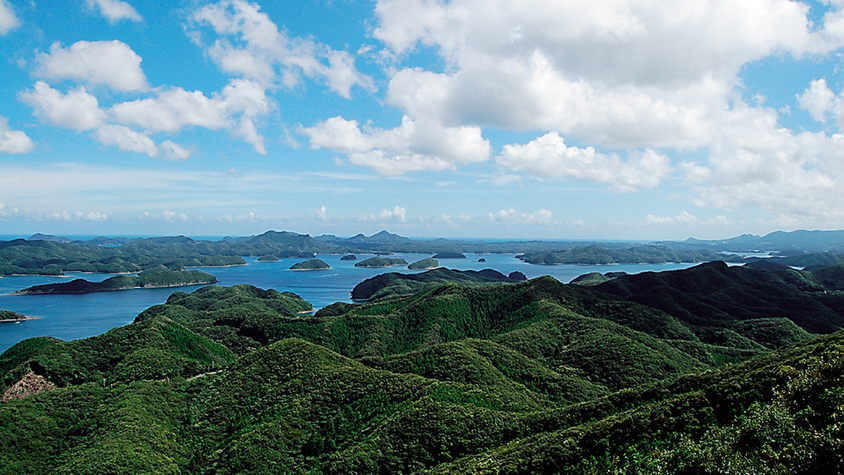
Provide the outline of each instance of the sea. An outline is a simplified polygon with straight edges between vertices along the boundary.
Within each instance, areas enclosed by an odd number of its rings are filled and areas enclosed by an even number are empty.
[[[0,308],[39,318],[18,323],[0,323],[0,353],[24,339],[42,336],[54,337],[66,341],[99,335],[111,329],[131,323],[138,314],[151,306],[164,303],[174,291],[192,292],[202,286],[159,289],[141,289],[74,295],[10,295],[14,292],[35,285],[69,281],[76,278],[83,278],[92,282],[105,280],[114,274],[82,273],[68,273],[63,277],[33,276],[0,276]],[[344,261],[337,255],[317,255],[332,267],[326,270],[294,271],[289,268],[304,259],[283,259],[273,262],[258,262],[256,258],[245,258],[247,265],[224,267],[204,267],[200,269],[216,276],[219,286],[250,284],[260,288],[294,292],[312,304],[317,309],[338,301],[351,302],[350,294],[355,285],[371,277],[387,272],[418,273],[405,267],[377,268],[354,267],[355,263],[372,255],[356,254],[357,261]],[[536,265],[525,263],[512,254],[469,254],[463,259],[438,259],[440,265],[451,269],[466,270],[494,269],[506,275],[517,270],[529,278],[549,275],[564,283],[586,273],[626,272],[632,274],[651,271],[655,272],[687,268],[695,264],[547,265]],[[389,257],[405,259],[409,264],[432,255],[426,254],[396,253]]]

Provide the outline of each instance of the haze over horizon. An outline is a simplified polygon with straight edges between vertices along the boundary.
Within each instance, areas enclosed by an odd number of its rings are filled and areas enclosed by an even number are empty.
[[[714,239],[800,229],[844,229],[844,98],[844,0],[650,1],[637,0],[553,1],[314,0],[307,2],[179,1],[162,4],[114,0],[42,1],[0,0],[0,83],[0,230],[1,234],[249,236],[273,229],[307,234],[372,235],[383,229],[409,237],[570,240],[655,240]]]

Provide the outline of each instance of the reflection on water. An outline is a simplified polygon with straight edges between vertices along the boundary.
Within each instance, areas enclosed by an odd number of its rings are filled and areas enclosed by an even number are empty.
[[[176,289],[145,289],[75,295],[44,295],[14,296],[9,293],[34,285],[68,281],[74,278],[84,278],[90,281],[100,281],[112,276],[108,274],[88,274],[72,273],[68,277],[12,276],[0,278],[0,308],[42,318],[17,324],[11,323],[0,324],[0,353],[23,339],[38,336],[50,336],[66,340],[78,339],[103,333],[110,329],[130,323],[140,312],[153,305],[164,303],[169,295],[176,290],[191,292],[201,286],[193,286]],[[340,255],[318,255],[333,269],[308,271],[290,271],[289,267],[303,259],[284,259],[274,262],[257,262],[257,258],[246,258],[248,265],[240,266],[202,269],[218,277],[218,285],[251,284],[261,288],[269,288],[297,293],[318,308],[340,301],[350,302],[350,292],[356,284],[366,279],[385,272],[419,273],[402,267],[382,268],[366,268],[354,267],[355,263],[368,256],[359,254],[358,261],[342,261]],[[566,283],[580,275],[591,272],[623,272],[634,273],[688,268],[690,264],[585,266],[568,265],[540,266],[524,263],[510,254],[466,254],[467,259],[439,259],[440,266],[463,270],[494,269],[506,275],[519,270],[529,278],[550,275]],[[410,264],[431,254],[397,254],[390,257],[403,258]],[[481,257],[487,262],[477,262]]]

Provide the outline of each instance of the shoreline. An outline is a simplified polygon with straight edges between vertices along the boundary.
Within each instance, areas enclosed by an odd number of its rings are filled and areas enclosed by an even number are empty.
[[[9,323],[25,321],[37,320],[41,319],[41,317],[31,316],[23,316],[22,318],[6,319],[0,319],[0,323]]]

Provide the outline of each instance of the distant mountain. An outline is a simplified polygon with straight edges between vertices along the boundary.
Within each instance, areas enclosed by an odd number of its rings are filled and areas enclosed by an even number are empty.
[[[659,243],[674,248],[704,249],[708,248],[713,250],[739,252],[766,251],[773,251],[782,253],[799,252],[811,253],[816,252],[844,252],[844,230],[825,231],[821,230],[799,230],[788,232],[778,231],[762,236],[744,234],[733,238],[718,240],[701,240],[690,238],[681,242],[667,242]]]
[[[28,238],[29,241],[46,241],[66,243],[70,243],[72,241],[65,237],[59,237],[51,235],[47,235],[39,233],[36,233]]]
[[[349,238],[341,238],[334,235],[322,235],[315,238],[317,242],[332,244],[340,246],[348,246],[353,249],[359,249],[374,245],[378,246],[398,244],[408,244],[413,242],[411,239],[387,232],[383,230],[378,233],[371,236],[366,236],[363,234],[358,234]]]

